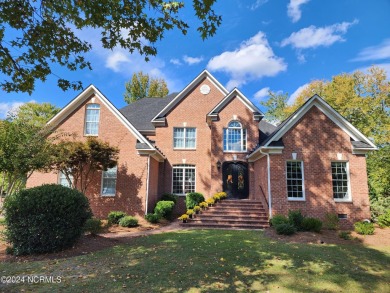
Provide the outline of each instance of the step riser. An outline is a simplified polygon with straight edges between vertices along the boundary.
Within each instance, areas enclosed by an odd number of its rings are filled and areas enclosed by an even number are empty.
[[[261,202],[253,200],[224,200],[211,207],[193,216],[196,216],[187,223],[181,224],[184,227],[215,228],[252,229],[261,229],[269,227],[268,219],[268,215]]]

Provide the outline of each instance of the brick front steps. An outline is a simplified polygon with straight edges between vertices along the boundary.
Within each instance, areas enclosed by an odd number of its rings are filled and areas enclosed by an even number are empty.
[[[201,214],[197,214],[195,218],[190,219],[188,223],[181,223],[182,227],[219,228],[251,229],[261,229],[269,227],[268,220],[268,216],[260,201],[250,200],[223,200],[214,206],[204,210]]]

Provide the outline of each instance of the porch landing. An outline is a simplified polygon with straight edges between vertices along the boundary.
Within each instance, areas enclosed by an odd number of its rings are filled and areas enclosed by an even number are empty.
[[[203,211],[187,223],[179,224],[183,227],[215,228],[246,229],[263,229],[269,227],[268,216],[265,209],[260,201],[252,200],[232,200],[228,199],[217,203],[215,206],[211,207],[204,211]]]

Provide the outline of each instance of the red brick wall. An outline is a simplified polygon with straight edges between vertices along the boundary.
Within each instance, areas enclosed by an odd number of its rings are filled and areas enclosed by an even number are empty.
[[[266,155],[253,163],[254,173],[254,185],[253,183],[254,188],[252,193],[254,197],[254,199],[259,200],[262,202],[263,206],[267,211],[268,213],[268,201],[269,197],[268,192],[267,159]]]
[[[206,116],[209,111],[217,105],[224,96],[208,79],[202,81],[167,115],[167,127],[156,127],[156,135],[154,138],[158,147],[166,157],[166,161],[162,165],[160,172],[160,183],[163,189],[161,193],[172,192],[172,166],[176,164],[183,164],[183,159],[185,159],[187,164],[191,164],[196,166],[196,191],[203,193],[206,197],[210,195],[211,183],[211,153],[210,149],[211,143],[211,130],[206,121]],[[186,127],[196,127],[196,150],[173,150],[173,127],[184,127],[183,122],[187,123]],[[201,94],[199,88],[204,84],[210,85],[211,90],[208,95]]]
[[[147,157],[142,157],[138,155],[135,148],[136,142],[136,138],[125,127],[111,111],[96,97],[96,102],[101,105],[100,114],[99,133],[98,138],[120,149],[118,164],[117,189],[115,197],[105,197],[101,196],[101,172],[94,177],[86,194],[90,201],[91,207],[95,216],[102,218],[106,217],[109,212],[115,210],[123,211],[131,215],[143,215],[145,210],[147,167]],[[58,128],[63,131],[76,134],[78,140],[85,140],[84,131],[85,104],[91,102],[92,95],[87,101],[73,112]],[[58,183],[58,175],[54,173],[44,174],[35,172],[27,182],[27,187],[37,186],[46,183]]]
[[[242,153],[223,153],[223,130],[233,118],[233,115],[237,115],[237,118],[247,130],[247,149],[250,150],[258,143],[258,131],[257,127],[258,121],[254,121],[252,112],[240,101],[236,98],[226,105],[219,115],[219,120],[212,122],[210,127],[206,121],[206,115],[225,97],[207,78],[198,84],[167,116],[167,127],[157,127],[155,136],[156,144],[166,157],[167,159],[160,169],[160,184],[163,188],[162,192],[172,192],[172,166],[176,164],[183,164],[183,158],[187,164],[192,164],[196,166],[196,191],[203,193],[206,198],[211,196],[215,193],[222,190],[222,168],[218,171],[217,164],[218,159],[221,163],[227,161],[233,161],[233,154],[237,154],[237,161],[246,161],[246,156],[249,152]],[[173,150],[173,127],[183,127],[184,121],[187,127],[196,127],[197,135],[196,150]],[[210,85],[211,90],[208,95],[201,94],[199,88],[204,84]],[[253,171],[249,165],[250,178],[253,178]]]
[[[300,209],[304,215],[324,219],[326,213],[347,214],[349,219],[340,221],[345,227],[358,220],[370,217],[368,192],[365,157],[360,155],[353,155],[349,136],[317,108],[313,106],[298,123],[283,136],[284,149],[282,155],[271,155],[271,181],[273,214],[287,214],[288,210],[295,210]],[[352,202],[335,202],[333,198],[331,168],[331,161],[337,161],[337,153],[342,153],[342,159],[349,162],[350,180]],[[297,159],[303,161],[304,167],[305,201],[287,201],[286,172],[286,160],[292,160],[292,152],[297,152]]]
[[[151,213],[154,211],[154,208],[159,198],[158,188],[158,184],[159,178],[158,179],[159,173],[159,162],[151,158],[150,160],[149,181],[149,189],[148,194],[149,192],[148,200],[148,212]]]

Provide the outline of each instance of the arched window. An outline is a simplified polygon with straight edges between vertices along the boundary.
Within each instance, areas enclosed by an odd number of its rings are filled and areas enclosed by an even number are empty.
[[[175,194],[180,195],[184,195],[187,193],[191,192],[195,192],[196,180],[195,173],[196,175],[195,165],[181,164],[177,165],[173,165],[172,187],[172,193]]]
[[[100,105],[98,104],[88,104],[86,105],[85,124],[84,135],[92,136],[96,136],[98,135],[99,125],[100,109]]]
[[[234,121],[229,122],[228,127],[224,129],[223,147],[225,152],[243,152],[247,150],[247,133],[246,129],[242,128],[242,126],[240,122],[234,120]]]

